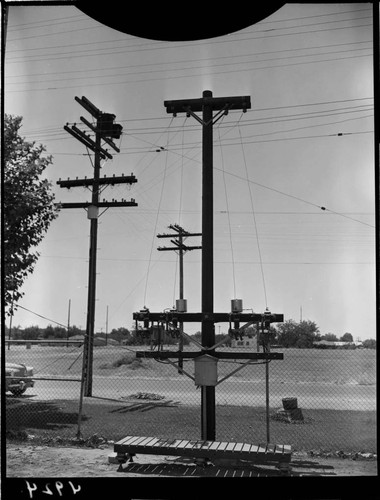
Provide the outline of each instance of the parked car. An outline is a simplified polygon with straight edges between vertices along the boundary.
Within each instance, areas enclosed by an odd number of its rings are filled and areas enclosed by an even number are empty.
[[[28,387],[33,387],[35,383],[33,379],[33,367],[27,366],[23,364],[19,363],[6,363],[5,370],[6,392],[10,391],[13,395],[20,396],[25,392]]]

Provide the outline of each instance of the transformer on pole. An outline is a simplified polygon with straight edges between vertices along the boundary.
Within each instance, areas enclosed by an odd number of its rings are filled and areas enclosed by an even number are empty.
[[[93,178],[58,180],[57,184],[63,188],[67,188],[83,186],[92,188],[91,202],[65,203],[58,203],[59,208],[83,208],[87,210],[87,216],[90,221],[89,275],[88,280],[88,295],[86,329],[83,364],[84,396],[92,396],[93,352],[95,329],[96,279],[97,233],[98,229],[99,208],[138,206],[134,199],[108,202],[109,201],[100,201],[100,186],[125,183],[132,184],[138,182],[134,175],[124,176],[100,177],[101,160],[114,158],[104,147],[103,142],[112,147],[116,152],[120,152],[119,148],[114,144],[113,139],[119,139],[122,132],[122,126],[114,123],[116,116],[109,113],[104,113],[83,95],[82,98],[76,97],[74,98],[85,110],[91,114],[96,121],[96,126],[81,116],[81,120],[95,135],[94,139],[78,128],[75,124],[70,127],[66,125],[64,129],[94,153]]]

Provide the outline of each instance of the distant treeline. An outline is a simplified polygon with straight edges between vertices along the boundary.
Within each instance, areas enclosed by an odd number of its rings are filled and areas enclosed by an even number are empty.
[[[335,334],[329,333],[321,335],[316,324],[311,321],[303,321],[299,323],[292,320],[271,327],[268,333],[260,335],[267,335],[270,345],[278,347],[291,348],[338,348],[355,349],[360,345],[354,343],[353,335],[347,332],[339,338]],[[34,325],[26,328],[13,326],[10,333],[8,326],[4,328],[6,339],[21,340],[43,340],[64,339],[84,336],[86,331],[74,325],[68,329],[61,326],[55,326],[49,325],[45,328]],[[112,330],[108,333],[100,332],[95,334],[96,338],[110,339],[124,345],[146,345],[152,342],[160,341],[168,346],[178,344],[178,337],[169,333],[162,332],[159,339],[156,333],[150,338],[140,329],[120,327]],[[226,334],[215,334],[215,342],[217,343],[225,339],[225,346],[231,346],[231,338]],[[201,331],[192,335],[183,337],[183,344],[188,346],[191,337],[201,344]],[[368,339],[361,342],[360,346],[364,348],[376,349],[376,339]],[[243,334],[249,337],[256,336],[257,330],[254,325],[244,330]],[[333,345],[334,342],[343,342],[347,345]],[[326,341],[326,344],[315,344],[321,341]]]

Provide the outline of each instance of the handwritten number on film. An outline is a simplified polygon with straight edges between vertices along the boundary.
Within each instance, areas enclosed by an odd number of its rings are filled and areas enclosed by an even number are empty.
[[[46,483],[45,488],[40,492],[49,495],[55,495],[57,492],[59,496],[63,496],[64,484],[58,480],[52,487],[48,486],[52,483]],[[31,499],[33,498],[33,492],[37,491],[37,485],[34,483],[29,483],[29,481],[26,481],[27,488]],[[76,488],[71,481],[68,481],[69,486],[70,485],[72,493],[74,495],[81,490],[81,486],[79,484]],[[67,492],[67,487],[65,489]]]

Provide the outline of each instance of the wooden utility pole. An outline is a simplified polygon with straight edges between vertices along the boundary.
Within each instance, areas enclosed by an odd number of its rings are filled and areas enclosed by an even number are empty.
[[[177,251],[179,255],[179,298],[182,302],[184,298],[184,279],[183,258],[184,252],[202,248],[202,246],[189,246],[184,244],[184,241],[187,237],[202,236],[202,233],[190,233],[184,230],[181,226],[175,224],[168,227],[178,234],[158,234],[157,238],[178,238],[175,240],[171,240],[175,247],[158,247],[158,251]],[[179,322],[179,327],[180,333],[179,340],[179,351],[183,352],[183,322]],[[178,366],[179,368],[178,372],[182,374],[183,363],[183,359],[179,358]],[[185,310],[180,312],[186,312]]]
[[[179,113],[184,113],[196,119],[202,126],[202,277],[201,281],[202,287],[202,346],[209,348],[215,345],[215,329],[213,316],[214,310],[214,300],[213,287],[214,283],[213,262],[213,125],[224,115],[232,109],[242,109],[244,112],[251,107],[250,96],[214,98],[211,91],[207,90],[202,93],[202,98],[185,100],[164,101],[167,112],[175,116]],[[202,386],[202,401],[201,405],[202,411],[202,439],[215,440],[215,386]],[[208,350],[207,353],[212,356],[215,350]],[[198,117],[197,112],[202,112],[202,118]]]
[[[107,304],[106,313],[106,342],[105,342],[107,346],[108,338],[108,310],[109,308]]]
[[[69,345],[68,343],[69,337],[70,323],[70,319],[71,303],[71,299],[69,299],[68,308],[68,315],[67,332],[67,342],[66,347],[70,346]]]
[[[56,183],[63,188],[67,188],[83,186],[92,187],[92,193],[91,202],[69,203],[62,203],[58,204],[60,208],[83,208],[87,210],[87,216],[90,221],[89,275],[88,280],[88,294],[87,311],[86,332],[84,348],[83,375],[85,382],[84,396],[92,396],[93,351],[95,328],[96,280],[96,262],[99,208],[138,206],[134,199],[108,202],[99,200],[101,186],[106,186],[124,183],[131,184],[138,181],[133,174],[126,176],[100,177],[101,160],[112,159],[112,155],[102,146],[102,140],[119,154],[119,148],[115,145],[112,139],[119,139],[122,132],[122,126],[114,123],[115,115],[102,112],[84,96],[81,98],[75,97],[75,99],[85,110],[91,114],[96,121],[96,126],[81,116],[81,120],[95,135],[95,141],[74,124],[70,128],[67,124],[64,129],[88,148],[94,152],[93,178],[60,180]]]
[[[220,359],[245,359],[239,370],[252,360],[283,360],[283,353],[258,352],[216,351],[216,349],[226,341],[215,343],[215,323],[226,322],[230,324],[229,335],[241,334],[245,327],[257,322],[262,325],[263,331],[267,331],[271,323],[283,322],[284,318],[283,314],[276,314],[267,310],[263,313],[244,313],[243,309],[231,304],[231,312],[214,312],[213,293],[213,180],[212,127],[222,116],[232,109],[241,109],[245,111],[250,108],[250,96],[237,97],[213,98],[211,91],[204,91],[202,99],[195,99],[175,101],[165,101],[167,112],[175,115],[180,112],[184,112],[189,116],[193,116],[203,127],[202,201],[202,312],[192,313],[175,311],[151,312],[146,308],[133,314],[134,320],[143,322],[145,330],[153,332],[153,326],[156,321],[165,326],[175,321],[202,323],[202,329],[201,350],[180,352],[176,351],[137,351],[135,355],[139,358],[146,357],[163,360],[171,358],[178,359],[194,359],[195,363],[200,361],[205,362],[215,375],[216,362]],[[218,381],[213,377],[200,380],[207,382],[201,385],[201,439],[215,441],[216,429],[215,406],[215,386],[227,378],[225,377]],[[196,115],[198,111],[202,111],[202,119]],[[244,321],[248,323],[240,328],[240,322]],[[196,382],[196,377],[189,376]]]

